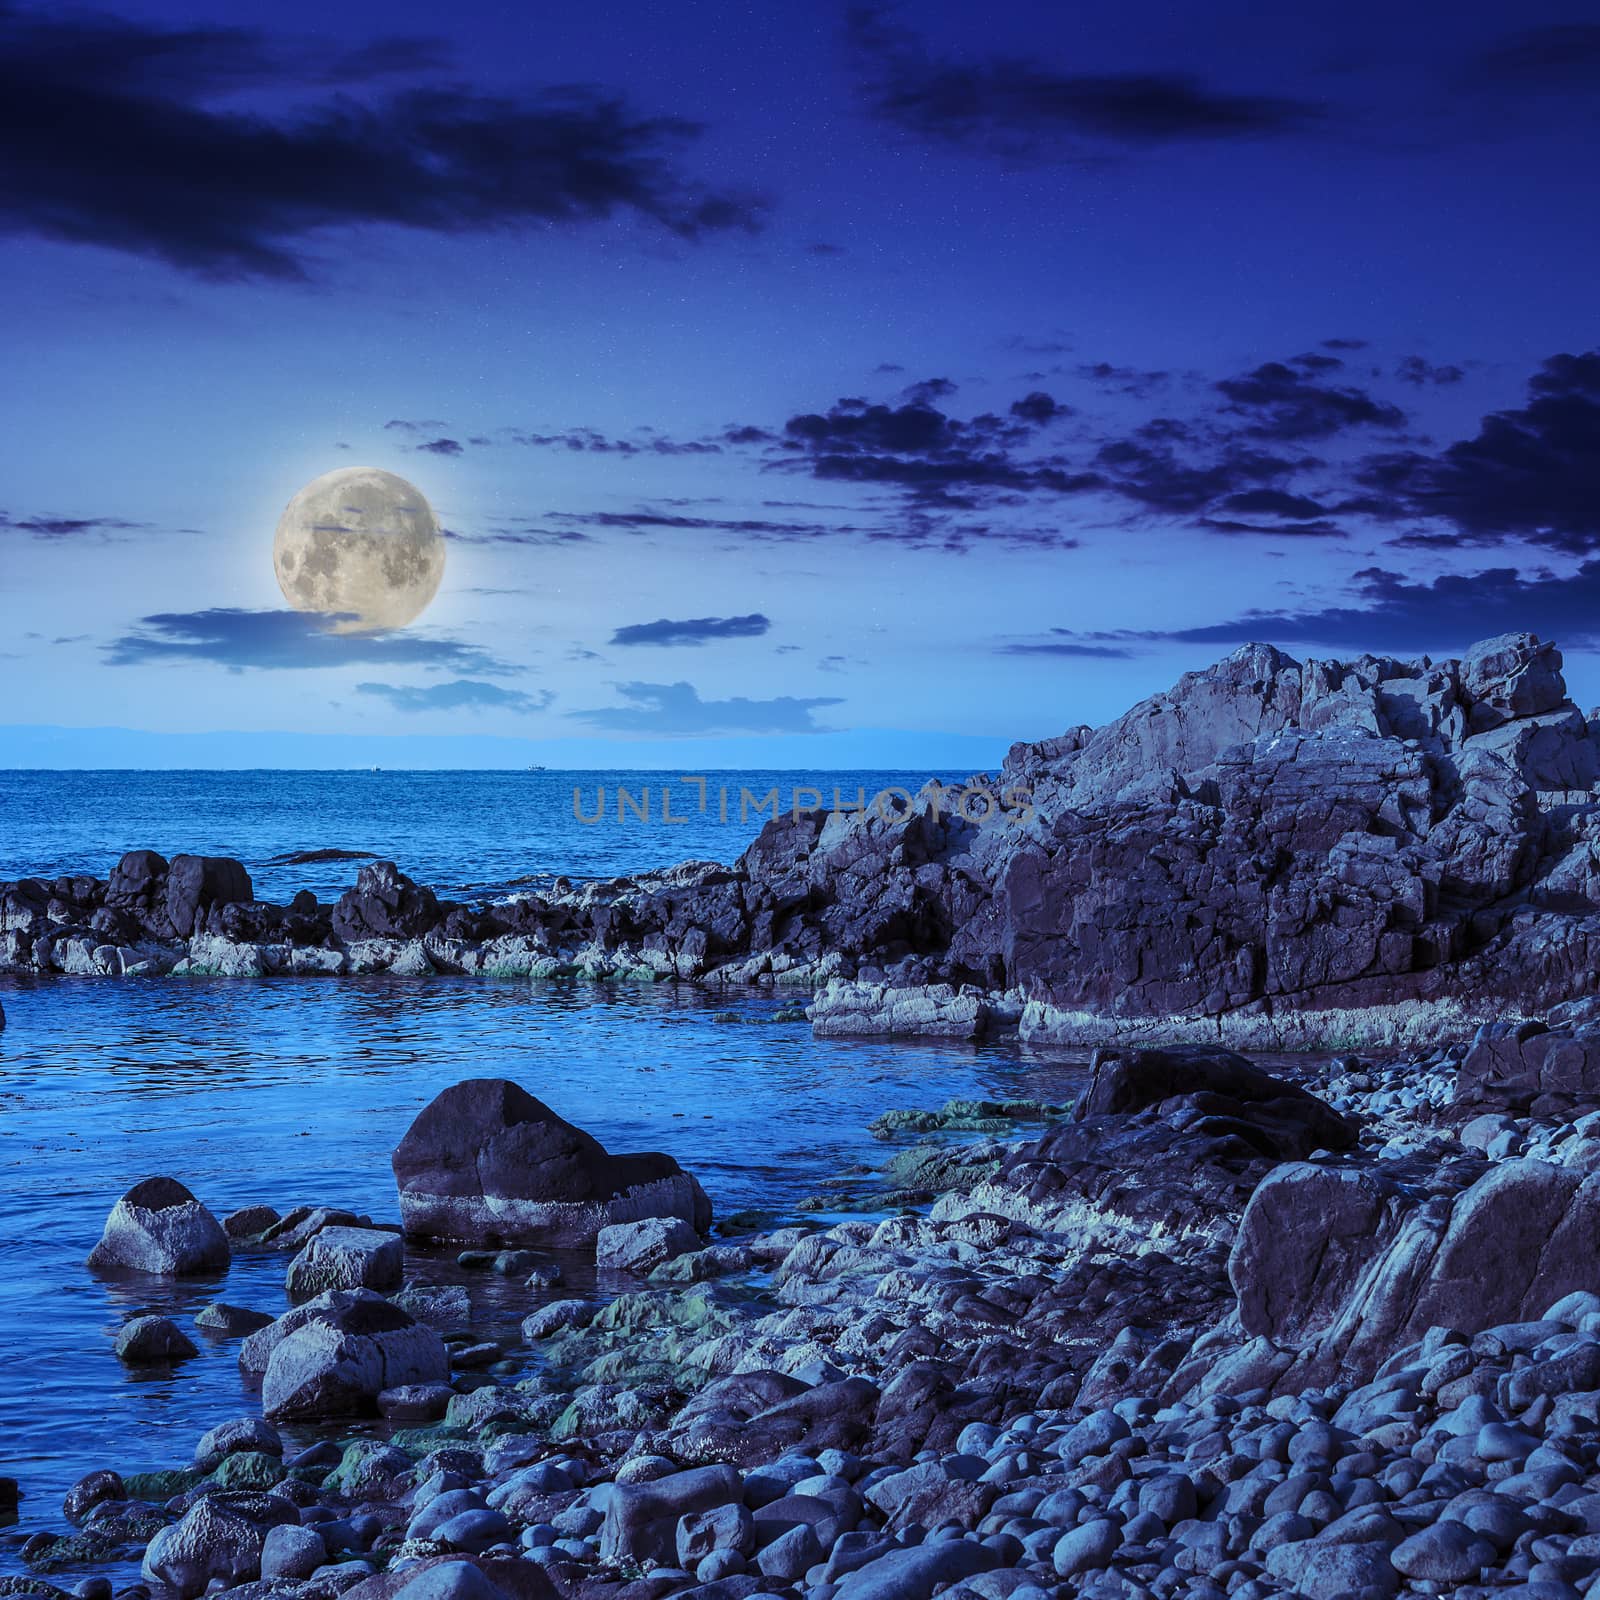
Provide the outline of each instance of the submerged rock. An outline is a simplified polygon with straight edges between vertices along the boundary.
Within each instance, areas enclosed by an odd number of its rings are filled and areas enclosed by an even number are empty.
[[[328,1226],[315,1233],[289,1264],[286,1276],[286,1289],[292,1301],[303,1301],[328,1289],[367,1288],[382,1291],[400,1287],[404,1269],[404,1244],[399,1235],[377,1229],[342,1226]]]
[[[712,1208],[699,1183],[663,1154],[611,1155],[596,1141],[516,1085],[504,1079],[474,1079],[444,1090],[418,1115],[393,1155],[402,1219],[407,1236],[487,1245],[530,1244],[568,1246],[593,1244],[603,1227],[650,1217],[681,1218],[700,1233],[709,1229]]]
[[[120,1269],[156,1275],[203,1275],[227,1269],[230,1257],[229,1241],[218,1221],[181,1182],[168,1177],[151,1177],[134,1186],[112,1207],[101,1238],[87,1258],[91,1268]]]

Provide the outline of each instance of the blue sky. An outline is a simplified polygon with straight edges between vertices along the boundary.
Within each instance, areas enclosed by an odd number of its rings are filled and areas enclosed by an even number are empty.
[[[168,736],[217,730],[315,760],[342,739],[469,763],[527,759],[584,764],[941,764],[1104,717],[1250,637],[1305,655],[1444,653],[1513,626],[1559,639],[1581,703],[1600,701],[1600,360],[1594,312],[1600,29],[1586,6],[1498,6],[992,6],[499,5],[170,3],[87,10],[0,5],[0,227],[7,235],[0,317],[13,403],[0,457],[0,646],[15,723],[53,731],[10,735],[17,758],[82,764],[130,744],[111,727]],[[278,512],[306,480],[354,463],[393,469],[425,491],[452,540],[439,599],[401,634],[333,641],[278,594],[269,553]]]

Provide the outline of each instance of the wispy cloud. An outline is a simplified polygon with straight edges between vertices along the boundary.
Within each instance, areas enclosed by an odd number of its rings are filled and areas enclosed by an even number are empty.
[[[814,722],[814,711],[843,703],[840,699],[827,697],[797,698],[702,700],[693,685],[681,681],[670,684],[632,682],[616,685],[618,694],[630,704],[577,711],[567,714],[596,728],[621,733],[650,734],[802,734],[828,731]]]
[[[396,685],[378,682],[362,682],[355,687],[358,693],[383,699],[396,710],[410,714],[453,711],[504,710],[526,713],[541,711],[549,707],[555,699],[554,691],[542,690],[532,694],[506,688],[480,680],[459,679],[423,687]]]
[[[764,614],[754,613],[747,615],[721,618],[715,617],[674,620],[663,618],[647,623],[629,625],[618,628],[609,641],[612,646],[699,646],[711,641],[762,636],[770,630],[771,622]]]

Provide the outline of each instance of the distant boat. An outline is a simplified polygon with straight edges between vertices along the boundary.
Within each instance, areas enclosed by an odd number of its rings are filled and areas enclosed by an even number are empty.
[[[526,770],[530,772],[542,772],[547,770],[546,766],[542,764],[530,764]]]

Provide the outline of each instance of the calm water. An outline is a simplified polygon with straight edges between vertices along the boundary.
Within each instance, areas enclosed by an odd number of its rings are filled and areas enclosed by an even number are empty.
[[[22,1479],[24,1529],[60,1526],[60,1497],[86,1471],[108,1464],[128,1471],[184,1463],[204,1428],[258,1407],[236,1371],[236,1343],[197,1338],[200,1355],[175,1369],[142,1376],[122,1368],[111,1348],[123,1315],[136,1305],[186,1318],[212,1298],[278,1312],[284,1309],[284,1257],[240,1255],[223,1281],[108,1283],[82,1264],[114,1199],[141,1176],[169,1172],[220,1213],[253,1201],[284,1209],[303,1201],[397,1219],[389,1153],[418,1109],[441,1088],[467,1075],[508,1075],[616,1149],[666,1149],[702,1179],[721,1214],[749,1206],[784,1211],[841,1170],[888,1154],[865,1130],[881,1110],[900,1105],[936,1105],[952,1095],[1063,1097],[1079,1069],[1012,1050],[813,1039],[806,1025],[770,1021],[783,1000],[768,997],[730,999],[660,987],[389,979],[227,981],[0,980],[0,1472]],[[694,855],[731,859],[757,830],[716,821],[716,783],[788,790],[796,774],[714,776],[709,815],[687,824],[586,827],[571,818],[571,786],[605,783],[614,796],[617,774],[0,774],[0,876],[85,869],[100,874],[127,847],[185,848],[239,855],[252,866],[260,893],[282,895],[305,885],[326,896],[351,880],[348,862],[308,870],[266,866],[273,855],[336,844],[391,855],[416,876],[445,886],[502,883],[529,873],[638,871]],[[474,1297],[474,1326],[488,1336],[512,1334],[535,1297],[521,1286],[460,1272],[446,1254],[413,1258],[423,1281],[464,1282]],[[921,775],[851,775],[840,782],[877,787]],[[570,1290],[617,1289],[585,1279],[574,1262]],[[15,1550],[0,1547],[0,1571],[20,1569]]]
[[[760,771],[705,773],[705,793],[670,772],[563,771],[531,772],[51,772],[0,770],[0,880],[84,872],[103,877],[124,851],[135,848],[235,856],[250,869],[258,897],[284,901],[302,888],[333,899],[355,880],[357,861],[288,864],[280,858],[322,848],[363,851],[394,860],[415,879],[455,895],[497,891],[514,882],[563,874],[580,878],[634,873],[689,859],[734,860],[760,829],[755,805],[775,788],[785,809],[793,804],[795,788],[811,788],[831,805],[836,787],[846,804],[894,785],[914,792],[931,775],[953,782],[967,775],[885,771],[814,774]],[[585,823],[574,816],[574,793],[584,818],[597,817],[604,790],[604,820]],[[741,818],[741,792],[752,795]]]

